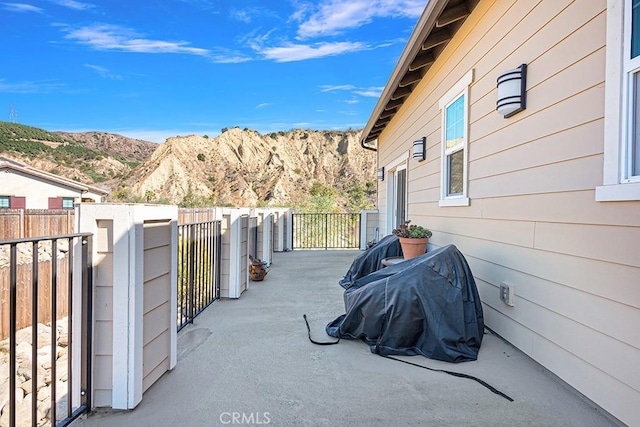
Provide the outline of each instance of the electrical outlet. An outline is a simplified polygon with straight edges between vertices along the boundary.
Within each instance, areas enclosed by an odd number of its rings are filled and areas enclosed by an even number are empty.
[[[505,282],[502,282],[500,286],[500,298],[503,302],[509,306],[514,306],[514,296],[515,298],[514,286]]]

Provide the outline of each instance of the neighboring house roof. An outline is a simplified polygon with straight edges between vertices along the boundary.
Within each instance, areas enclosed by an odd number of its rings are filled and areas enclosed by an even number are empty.
[[[103,196],[107,195],[108,191],[100,188],[88,185],[39,170],[28,165],[2,157],[0,157],[0,171],[10,170],[35,177],[44,180],[48,181],[70,188],[83,192],[89,192]]]
[[[361,147],[376,151],[376,146],[372,144],[379,136],[423,77],[475,7],[479,0],[430,0],[418,22],[408,42],[363,131],[361,141]]]

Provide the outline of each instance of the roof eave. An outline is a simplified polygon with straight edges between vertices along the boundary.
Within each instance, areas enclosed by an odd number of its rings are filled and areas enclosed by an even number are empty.
[[[409,73],[417,73],[410,69],[410,65],[415,61],[418,54],[422,49],[422,44],[435,27],[439,16],[447,6],[450,0],[430,0],[417,23],[375,107],[366,125],[363,130],[360,143],[362,147],[371,150],[377,150],[377,136],[381,134],[386,126],[378,126],[378,130],[374,129],[381,116],[394,96],[400,90],[411,93],[413,85],[417,84],[423,76],[410,78],[408,83],[406,78]],[[376,146],[370,145],[372,141],[376,141]],[[409,96],[404,94],[403,98]]]

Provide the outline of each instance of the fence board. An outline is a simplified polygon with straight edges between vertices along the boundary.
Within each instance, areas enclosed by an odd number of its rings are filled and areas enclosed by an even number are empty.
[[[4,209],[0,211],[0,240],[49,236],[64,234],[70,234],[74,232],[74,210],[57,210],[35,209],[18,210],[16,209]]]
[[[74,233],[74,210],[23,209],[2,209],[0,212],[0,240],[8,240],[12,239],[51,236]],[[183,224],[197,222],[205,222],[215,220],[215,210],[210,208],[179,208],[179,214],[178,223]]]
[[[32,264],[27,264],[17,265],[17,305],[16,309],[17,321],[17,330],[31,326],[32,300]],[[38,296],[38,322],[47,324],[51,321],[51,288],[52,284],[51,261],[44,261],[39,263],[38,270],[39,277]],[[9,335],[9,313],[10,307],[9,302],[10,268],[0,268],[0,340],[6,339]],[[59,319],[67,316],[68,304],[68,257],[57,259],[58,265],[57,295],[56,299],[57,317]]]
[[[178,215],[178,224],[184,224],[198,222],[206,222],[215,220],[215,210],[211,208],[180,208]]]

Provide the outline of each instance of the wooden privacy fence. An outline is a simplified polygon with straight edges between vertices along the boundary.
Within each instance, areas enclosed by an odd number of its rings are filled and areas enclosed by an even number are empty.
[[[17,287],[16,326],[17,330],[31,326],[32,300],[33,291],[32,272],[32,263],[17,265]],[[38,265],[38,322],[45,324],[51,322],[51,292],[52,274],[51,261],[40,261]],[[66,256],[57,260],[57,282],[56,304],[57,318],[59,319],[67,316],[68,306],[68,266],[69,262]],[[9,317],[10,267],[0,268],[0,340],[6,339],[9,335]]]
[[[74,232],[74,210],[20,209],[2,209],[0,212],[0,240],[5,240],[70,234]],[[180,208],[178,222],[180,224],[211,221],[215,220],[215,210],[210,208]]]
[[[207,222],[215,220],[215,210],[211,208],[180,208],[178,214],[178,224],[186,224],[200,222]]]
[[[74,210],[20,209],[4,209],[0,211],[0,240],[5,240],[58,235],[74,233]]]

